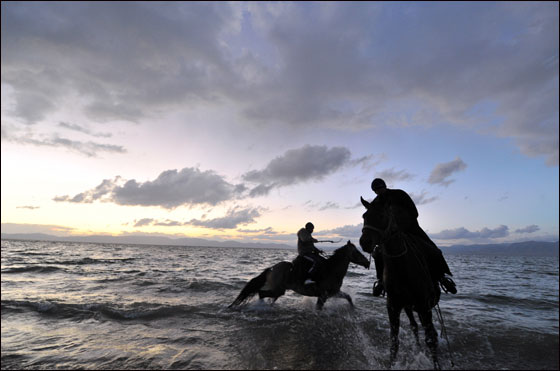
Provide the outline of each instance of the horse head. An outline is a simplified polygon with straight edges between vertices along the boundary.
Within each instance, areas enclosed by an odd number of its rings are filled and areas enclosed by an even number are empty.
[[[368,259],[362,254],[350,240],[349,239],[346,245],[345,244],[350,261],[351,262],[358,265],[362,266],[367,269],[369,269],[370,263]]]
[[[388,222],[387,213],[384,212],[382,205],[372,202],[371,203],[365,200],[361,196],[361,201],[367,211],[363,214],[364,224],[359,242],[363,251],[370,253],[372,253],[375,245],[379,244],[384,234],[385,229],[387,228]]]

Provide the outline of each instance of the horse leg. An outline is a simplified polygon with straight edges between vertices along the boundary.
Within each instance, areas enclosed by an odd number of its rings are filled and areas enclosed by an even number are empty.
[[[412,313],[412,308],[409,306],[405,306],[405,312],[409,320],[411,328],[416,340],[416,342],[418,346],[420,345],[418,331],[418,325],[414,318],[413,311]]]
[[[325,295],[319,295],[316,304],[316,309],[321,311],[328,297]]]
[[[273,295],[272,300],[270,304],[271,305],[273,305],[278,298],[283,295],[284,295],[286,290],[284,289],[279,289],[274,292],[274,297]]]
[[[434,369],[439,370],[441,369],[439,364],[437,352],[438,348],[438,336],[432,320],[432,314],[431,310],[424,311],[418,312],[419,317],[425,332],[425,341],[430,351],[433,363],[434,363]]]
[[[285,294],[285,290],[280,288],[278,288],[274,290],[263,290],[259,291],[259,298],[262,299],[266,297],[270,297],[271,298],[270,305],[274,304],[277,299],[281,296]]]
[[[387,302],[387,307],[389,316],[390,324],[390,337],[391,341],[390,354],[390,363],[392,367],[395,363],[399,347],[399,341],[398,337],[400,324],[400,316],[401,308],[397,308],[396,306],[391,305],[389,299]]]
[[[352,299],[350,295],[344,292],[340,291],[336,294],[336,297],[341,298],[342,298],[346,299],[349,303],[351,307],[354,307]]]

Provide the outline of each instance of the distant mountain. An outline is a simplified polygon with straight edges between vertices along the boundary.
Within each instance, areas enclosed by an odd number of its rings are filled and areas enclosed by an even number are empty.
[[[285,244],[267,243],[246,243],[235,241],[216,241],[197,238],[179,238],[175,239],[161,236],[144,236],[140,235],[118,236],[95,235],[89,236],[78,236],[62,237],[39,233],[21,234],[9,234],[1,233],[1,239],[28,240],[50,241],[69,242],[111,243],[122,244],[164,245],[181,246],[197,246],[220,247],[238,247],[261,248],[282,248],[280,249],[290,248],[295,249],[295,244],[291,246]]]
[[[440,248],[444,254],[486,255],[503,256],[559,256],[559,242],[528,241],[524,242],[514,243],[492,244],[468,245],[456,245]]]

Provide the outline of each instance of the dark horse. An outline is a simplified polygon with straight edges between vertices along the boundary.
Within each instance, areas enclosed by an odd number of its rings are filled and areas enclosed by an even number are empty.
[[[235,306],[243,303],[258,293],[260,298],[271,297],[273,303],[289,289],[305,296],[318,297],[316,308],[321,309],[328,298],[333,297],[345,298],[353,306],[351,296],[339,290],[345,276],[350,262],[369,268],[370,262],[349,240],[346,245],[337,249],[322,265],[321,270],[317,273],[318,277],[316,283],[304,285],[302,276],[299,272],[303,269],[298,269],[299,264],[306,260],[297,258],[292,262],[284,261],[266,269],[260,274],[249,281],[235,300],[229,307]]]
[[[438,303],[441,292],[438,284],[433,282],[429,271],[427,262],[421,251],[421,244],[425,243],[420,238],[400,231],[397,227],[398,223],[405,223],[406,216],[389,204],[369,203],[362,198],[362,204],[368,209],[363,216],[364,222],[360,244],[363,250],[372,253],[374,245],[379,245],[383,258],[383,281],[387,296],[387,306],[390,323],[390,336],[391,340],[390,357],[391,365],[394,365],[399,346],[398,336],[400,323],[400,313],[404,308],[409,318],[417,339],[417,326],[411,310],[417,312],[425,332],[425,341],[430,351],[435,369],[440,369],[437,352],[438,342],[438,336],[432,321],[432,308]]]

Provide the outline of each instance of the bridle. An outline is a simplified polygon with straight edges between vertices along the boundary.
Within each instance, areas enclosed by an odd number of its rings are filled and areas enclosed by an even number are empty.
[[[362,230],[362,234],[366,230],[372,230],[380,234],[381,238],[378,244],[381,247],[385,246],[385,242],[396,233],[399,231],[396,227],[393,231],[394,217],[391,211],[391,207],[389,206],[388,214],[389,218],[389,222],[387,223],[387,227],[384,229],[367,224],[364,223]],[[395,255],[391,255],[387,253],[386,248],[381,249],[382,254],[388,257],[393,258],[399,257],[405,255],[408,249],[405,243],[404,247],[404,251],[402,253]],[[372,246],[372,254],[374,250],[374,246]],[[371,244],[373,245],[373,240]]]

